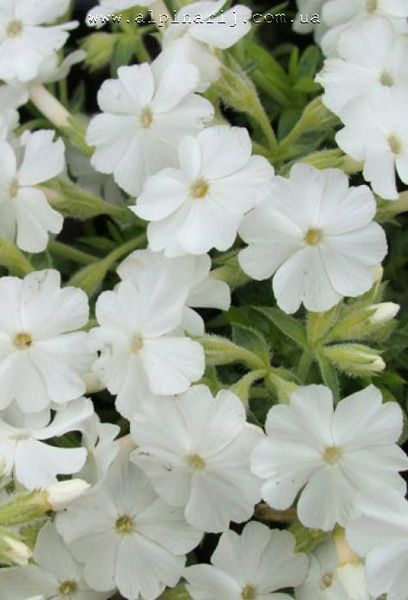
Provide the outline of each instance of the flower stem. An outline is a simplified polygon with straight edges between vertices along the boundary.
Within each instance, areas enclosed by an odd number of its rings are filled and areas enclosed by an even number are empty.
[[[57,241],[54,240],[49,242],[48,248],[51,253],[58,257],[63,258],[82,264],[86,265],[96,263],[99,259],[92,255]]]
[[[33,84],[29,90],[30,98],[34,105],[53,125],[59,129],[69,127],[72,116],[66,108],[41,84]]]

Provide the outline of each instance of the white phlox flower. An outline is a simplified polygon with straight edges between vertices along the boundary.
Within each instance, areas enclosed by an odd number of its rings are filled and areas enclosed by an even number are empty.
[[[274,593],[281,589],[297,586],[304,580],[307,572],[308,560],[305,554],[295,552],[295,540],[291,532],[272,530],[260,523],[250,522],[244,528],[241,535],[230,530],[223,533],[211,558],[211,565],[202,564],[188,567],[184,574],[187,581],[187,589],[193,600],[212,600],[216,599],[231,600],[249,600],[253,599],[266,600],[289,600],[293,597],[284,593]]]
[[[310,565],[307,577],[303,583],[295,589],[295,594],[296,600],[375,600],[368,592],[367,582],[364,565],[360,562],[352,563],[345,565],[339,565],[339,560],[334,545],[331,540],[320,544],[314,552],[310,555]]]
[[[165,30],[163,38],[163,51],[158,61],[191,62],[200,70],[200,90],[205,89],[220,76],[221,61],[217,55],[217,50],[223,50],[231,47],[249,32],[251,25],[251,9],[241,4],[235,5],[224,12],[223,8],[227,0],[204,0],[197,2],[190,3],[178,10],[173,20]]]
[[[6,473],[13,473],[16,480],[29,490],[45,487],[57,481],[57,475],[69,475],[79,472],[86,460],[86,450],[82,448],[62,448],[46,444],[46,440],[80,429],[82,422],[92,414],[93,406],[90,400],[83,398],[79,398],[58,411],[52,420],[48,410],[26,416],[15,405],[0,413],[0,453],[5,457],[6,465]]]
[[[98,105],[103,112],[92,119],[87,132],[87,143],[96,148],[91,160],[92,164],[97,171],[107,174],[113,174],[116,182],[123,190],[132,195],[138,195],[147,177],[170,165],[175,165],[175,150],[183,136],[197,132],[213,118],[214,111],[211,103],[194,92],[199,81],[199,72],[195,66],[184,63],[174,63],[161,70],[156,60],[151,65],[146,63],[118,68],[118,79],[111,79],[104,82],[98,94]]]
[[[57,517],[57,528],[70,548],[75,558],[84,564],[83,577],[93,590],[104,591],[117,587],[123,597],[129,600],[153,600],[159,597],[166,586],[175,587],[182,573],[185,563],[185,555],[199,543],[202,534],[188,525],[184,518],[182,509],[169,506],[158,497],[146,476],[136,466],[129,464],[127,453],[121,453],[112,465],[104,482]]]
[[[187,254],[206,254],[212,247],[222,251],[229,249],[234,243],[243,215],[267,197],[268,185],[273,180],[274,170],[264,157],[252,155],[251,139],[246,129],[221,125],[208,128],[198,134],[195,138],[190,136],[183,139],[178,150],[179,165],[177,169],[167,168],[147,180],[133,210],[140,217],[150,221],[147,231],[150,248],[155,251],[164,250],[165,255],[171,257]]]
[[[54,25],[50,25],[65,14],[69,5],[69,0],[43,0],[39,3],[25,0],[6,0],[2,2],[0,17],[0,78],[7,81],[16,79],[22,82],[26,82],[35,79],[44,60],[54,55],[65,43],[68,38],[68,31],[76,27],[78,22],[73,21]]]
[[[96,592],[89,588],[82,576],[82,566],[76,561],[56,530],[55,525],[49,522],[43,526],[39,533],[34,550],[34,563],[23,567],[13,567],[0,570],[0,600],[106,600],[111,597],[113,590],[107,593]]]
[[[64,145],[61,139],[53,141],[54,132],[42,130],[33,133],[27,132],[20,138],[20,146],[16,149],[5,140],[0,141],[0,235],[11,241],[16,243],[18,247],[28,252],[39,253],[47,248],[49,233],[57,234],[61,231],[63,224],[63,217],[49,205],[45,194],[40,185],[61,174],[65,166]]]
[[[119,412],[127,418],[131,417],[140,405],[154,395],[165,396],[184,392],[195,381],[202,377],[204,370],[204,352],[202,346],[197,342],[182,336],[180,329],[189,288],[160,267],[153,267],[142,271],[136,283],[126,280],[119,283],[115,290],[103,292],[99,297],[96,304],[96,315],[99,326],[90,331],[91,348],[101,353],[92,368],[111,393],[117,395],[116,406]]]
[[[297,389],[291,397],[290,404],[273,406],[268,414],[266,424],[267,437],[259,442],[252,455],[252,471],[265,481],[262,487],[262,497],[273,508],[285,510],[292,505],[298,493],[302,490],[297,505],[298,518],[306,527],[330,530],[338,523],[344,527],[355,514],[358,501],[380,484],[403,494],[407,487],[399,472],[408,469],[408,458],[397,443],[402,431],[402,410],[396,402],[382,403],[381,392],[372,385],[340,401],[334,411],[332,394],[329,388],[321,385],[311,385]]]
[[[22,86],[12,85],[0,85],[0,140],[4,140],[8,138],[10,134],[17,126],[19,122],[19,115],[17,109],[28,101],[28,93]]]
[[[322,19],[328,29],[320,41],[322,49],[325,55],[328,56],[337,54],[338,44],[343,32],[358,23],[369,20],[374,17],[381,17],[390,22],[396,31],[404,32],[408,32],[408,3],[404,0],[326,0],[322,7]],[[383,41],[379,40],[379,46]]]
[[[408,36],[396,33],[391,23],[384,19],[378,18],[373,18],[349,29],[341,35],[338,45],[338,57],[326,59],[323,69],[315,79],[324,87],[323,102],[328,108],[341,117],[344,109],[350,101],[360,97],[363,102],[366,95],[373,90],[384,87],[408,87],[408,66],[406,58],[408,54]]]
[[[366,567],[369,589],[374,596],[387,593],[387,600],[406,600],[408,585],[408,503],[404,495],[386,487],[381,480],[381,488],[374,491],[371,496],[362,500],[359,505],[360,515],[350,523],[346,530],[348,542],[355,552],[366,558]]]
[[[228,529],[230,521],[243,522],[252,516],[254,506],[260,499],[260,483],[257,477],[251,473],[249,466],[250,454],[255,445],[262,437],[262,430],[247,423],[244,406],[235,394],[225,390],[219,392],[215,398],[205,385],[196,385],[178,398],[152,402],[145,406],[143,412],[139,412],[132,423],[131,435],[138,447],[131,455],[131,460],[141,467],[160,496],[170,505],[183,507],[186,519],[192,526],[207,532],[218,532]]]
[[[15,401],[23,412],[31,413],[43,410],[52,404],[60,405],[77,398],[86,391],[81,375],[89,370],[93,356],[87,348],[87,333],[78,330],[87,323],[89,316],[88,298],[82,290],[71,287],[61,288],[60,274],[55,270],[46,270],[31,273],[23,279],[13,277],[0,277],[0,411]]]
[[[368,186],[349,187],[348,177],[339,169],[319,170],[305,164],[297,164],[292,167],[289,178],[276,177],[266,200],[245,216],[239,230],[240,237],[249,245],[239,253],[239,262],[244,272],[254,279],[263,280],[273,276],[273,290],[279,307],[287,313],[293,313],[303,304],[309,311],[322,312],[337,304],[343,296],[357,297],[370,289],[374,282],[374,267],[385,257],[387,249],[386,237],[382,228],[373,220],[376,213],[376,202]]]
[[[87,460],[85,465],[82,470],[77,475],[92,484],[95,484],[105,477],[111,464],[116,457],[119,451],[119,444],[116,438],[120,432],[119,426],[111,423],[102,423],[98,415],[95,412],[91,417],[84,422],[81,428],[82,438],[82,446],[87,450]]]
[[[137,250],[130,254],[119,266],[117,271],[122,280],[128,280],[136,283],[143,270],[156,266],[170,272],[175,284],[178,280],[182,286],[187,285],[189,291],[183,311],[182,328],[192,335],[199,335],[204,333],[204,321],[194,308],[213,308],[225,311],[229,309],[231,301],[231,294],[228,284],[213,277],[210,272],[211,266],[211,260],[208,255],[194,256],[190,255],[174,258],[168,258],[161,252],[155,252],[147,250]]]
[[[348,104],[341,116],[345,127],[336,134],[336,141],[340,148],[357,161],[364,162],[363,174],[365,179],[370,182],[374,191],[385,199],[396,200],[399,196],[396,181],[396,171],[403,182],[408,184],[408,122],[407,115],[408,93],[408,86],[403,87],[384,87],[372,91],[363,98],[359,98]]]

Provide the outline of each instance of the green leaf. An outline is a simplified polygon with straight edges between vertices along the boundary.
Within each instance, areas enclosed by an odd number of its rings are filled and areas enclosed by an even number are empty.
[[[298,75],[299,79],[306,78],[314,78],[315,75],[320,68],[322,61],[322,55],[319,49],[315,45],[311,45],[303,52],[301,57],[299,61],[298,70]]]
[[[185,584],[179,584],[176,588],[172,589],[168,589],[160,596],[160,600],[190,600],[191,598],[184,585]]]
[[[318,362],[319,368],[323,382],[326,386],[330,388],[334,396],[335,402],[338,402],[340,398],[340,390],[338,377],[336,369],[330,361],[324,356],[318,353],[316,357]]]
[[[116,77],[118,68],[122,66],[127,65],[130,63],[135,53],[135,38],[137,34],[121,34],[117,42],[113,52],[113,56],[111,62],[111,76]]]
[[[307,77],[303,77],[297,81],[293,88],[295,91],[307,93],[317,93],[321,91],[321,86],[319,83],[315,82],[313,78]]]
[[[304,349],[307,344],[306,334],[304,326],[298,321],[277,308],[271,307],[254,307],[255,311],[259,312],[267,318],[285,335],[299,346]]]
[[[249,350],[258,356],[264,362],[267,367],[270,363],[270,353],[269,346],[265,338],[256,330],[250,327],[235,323],[232,327],[232,339],[234,343]]]

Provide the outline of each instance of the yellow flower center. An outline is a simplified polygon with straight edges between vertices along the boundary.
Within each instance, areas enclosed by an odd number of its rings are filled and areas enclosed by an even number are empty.
[[[153,121],[153,114],[150,108],[151,107],[146,107],[141,111],[140,118],[140,123],[143,128],[149,128],[151,125]]]
[[[378,8],[378,0],[367,0],[366,2],[366,6],[367,12],[371,13],[375,12]]]
[[[194,470],[201,470],[205,468],[206,464],[204,460],[200,455],[196,454],[192,454],[187,457],[187,462],[190,467]]]
[[[400,139],[397,135],[393,133],[388,138],[388,140],[389,146],[393,154],[398,155],[402,153],[402,143]]]
[[[321,241],[323,237],[323,231],[317,228],[309,228],[304,237],[304,240],[307,245],[309,245],[313,246],[318,245]]]
[[[332,586],[333,580],[333,574],[330,572],[328,572],[324,574],[320,581],[320,589],[323,590],[324,590]]]
[[[17,179],[13,179],[13,180],[10,185],[9,190],[9,194],[11,198],[15,198],[17,195],[19,189],[19,185]]]
[[[255,600],[256,598],[256,591],[254,587],[253,586],[247,585],[242,591],[241,596],[242,600]]]
[[[26,333],[19,333],[15,336],[14,341],[14,346],[18,349],[20,350],[24,350],[28,348],[32,345],[33,341],[33,340],[30,334]]]
[[[323,454],[323,459],[326,463],[330,464],[334,464],[339,461],[342,455],[342,452],[341,448],[335,446],[331,446],[326,448]]]
[[[74,581],[65,581],[64,583],[63,581],[59,587],[59,593],[62,595],[67,595],[67,596],[74,593],[78,590],[78,586],[76,582]]]
[[[381,74],[380,78],[380,82],[383,86],[392,87],[394,84],[394,79],[391,74],[386,71],[385,71]]]
[[[135,335],[131,343],[131,352],[136,354],[137,353],[142,349],[144,345],[144,341],[142,337],[139,335],[136,336]]]
[[[123,515],[117,519],[115,526],[117,533],[121,535],[127,535],[133,532],[135,527],[135,524],[133,518],[127,515]]]
[[[201,178],[196,180],[196,181],[192,186],[191,190],[192,196],[196,199],[200,200],[204,198],[207,194],[209,189],[209,185],[208,182]]]
[[[23,25],[21,21],[17,20],[13,20],[11,21],[10,21],[6,29],[7,36],[10,37],[17,37],[21,34],[23,29]]]

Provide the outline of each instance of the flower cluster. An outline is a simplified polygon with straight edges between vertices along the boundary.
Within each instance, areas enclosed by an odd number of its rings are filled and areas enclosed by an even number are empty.
[[[177,599],[206,600],[379,600],[408,600],[408,505],[406,500],[405,401],[400,354],[408,345],[405,326],[392,341],[399,304],[384,301],[383,263],[390,247],[390,275],[398,279],[387,223],[408,209],[408,129],[408,0],[299,0],[295,31],[311,33],[302,16],[315,11],[322,14],[314,35],[325,59],[315,46],[279,62],[288,47],[271,56],[250,32],[251,9],[219,0],[164,5],[161,0],[101,0],[86,16],[92,30],[71,55],[64,50],[71,30],[77,27],[70,0],[0,0],[0,600],[133,600]],[[111,66],[95,96],[98,113],[90,115],[83,95],[92,92],[91,83],[70,91],[69,69],[81,62],[89,72]]]

